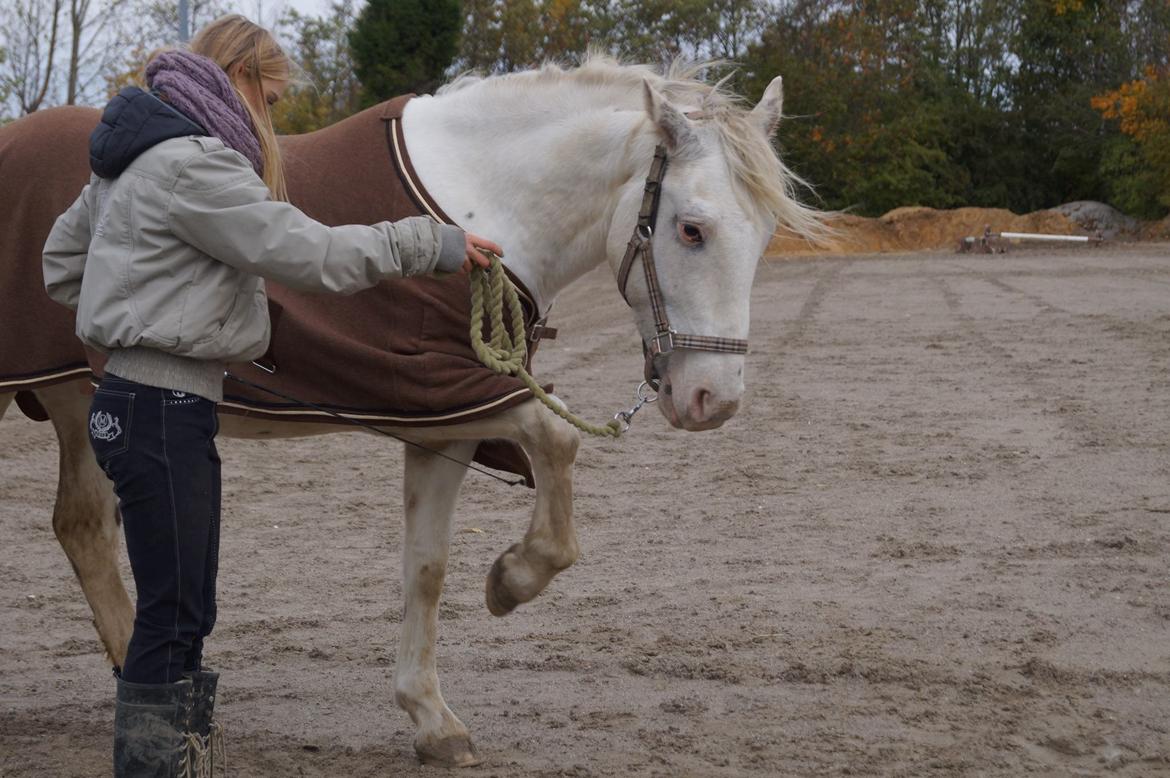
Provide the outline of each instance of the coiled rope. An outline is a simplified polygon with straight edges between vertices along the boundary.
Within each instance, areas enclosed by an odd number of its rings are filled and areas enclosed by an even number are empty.
[[[622,433],[622,425],[615,419],[602,426],[592,424],[573,414],[550,397],[525,368],[527,357],[524,316],[516,288],[506,276],[498,256],[488,253],[491,261],[490,270],[475,266],[470,274],[472,306],[470,332],[471,342],[476,355],[485,366],[501,375],[513,375],[520,379],[538,400],[557,415],[581,431],[591,435],[618,438]],[[491,343],[484,343],[483,324],[486,305],[491,331]]]

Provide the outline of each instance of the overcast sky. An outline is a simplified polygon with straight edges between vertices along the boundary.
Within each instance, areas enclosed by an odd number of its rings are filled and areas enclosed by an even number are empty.
[[[333,0],[229,0],[227,6],[234,12],[242,13],[250,19],[271,28],[275,21],[282,17],[287,9],[294,9],[303,14],[320,17],[328,14]],[[365,0],[355,0],[355,9],[360,10],[365,4]]]
[[[330,0],[286,0],[287,6],[307,15],[322,16],[328,12]]]
[[[333,0],[265,0],[264,7],[266,9],[271,5],[282,5],[286,8],[294,9],[301,13],[316,16],[325,16],[328,12]],[[360,0],[355,4],[358,9],[365,4]],[[268,16],[267,9],[264,16]]]

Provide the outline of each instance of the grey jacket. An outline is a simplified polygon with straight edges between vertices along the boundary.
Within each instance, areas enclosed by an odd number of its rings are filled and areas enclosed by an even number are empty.
[[[355,293],[386,278],[460,269],[465,255],[463,230],[419,217],[372,225],[323,226],[288,203],[270,200],[269,191],[244,157],[213,137],[191,136],[164,141],[140,154],[116,179],[93,177],[73,205],[57,219],[43,251],[45,287],[51,298],[77,311],[76,332],[85,344],[111,355],[106,370],[126,379],[221,400],[224,364],[256,359],[266,351],[271,333],[263,275],[297,290]]]

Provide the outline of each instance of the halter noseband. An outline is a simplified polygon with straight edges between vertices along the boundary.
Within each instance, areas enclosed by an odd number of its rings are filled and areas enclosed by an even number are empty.
[[[657,392],[660,382],[659,363],[675,349],[685,349],[744,355],[748,350],[748,341],[723,337],[685,334],[678,333],[671,327],[665,308],[654,262],[652,239],[656,223],[662,183],[668,163],[666,148],[661,144],[656,147],[655,153],[646,182],[638,219],[621,264],[617,279],[619,290],[626,302],[630,304],[626,289],[633,263],[640,255],[655,323],[655,335],[648,341],[642,340],[645,359],[644,376],[651,387]]]

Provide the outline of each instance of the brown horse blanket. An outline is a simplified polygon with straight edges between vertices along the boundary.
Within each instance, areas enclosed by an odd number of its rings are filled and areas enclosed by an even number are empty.
[[[496,375],[478,362],[469,343],[470,299],[467,276],[392,280],[350,297],[292,291],[270,281],[268,288],[273,324],[272,347],[259,364],[233,365],[230,372],[247,381],[354,418],[410,426],[444,425],[475,419],[514,406],[532,396],[516,378]],[[87,139],[100,114],[93,109],[65,108],[36,113],[0,131],[0,392],[26,390],[100,371],[101,356],[87,353],[74,335],[73,314],[50,300],[43,290],[40,253],[55,217],[69,206],[88,178]],[[405,152],[400,118],[407,96],[381,104],[321,131],[281,139],[292,203],[325,224],[368,223],[426,213],[450,222],[417,181]],[[292,421],[344,423],[324,413],[227,380],[222,412]],[[518,446],[504,441],[486,441],[477,450],[476,461],[532,478],[528,461]],[[530,296],[522,291],[530,328],[537,318]]]

